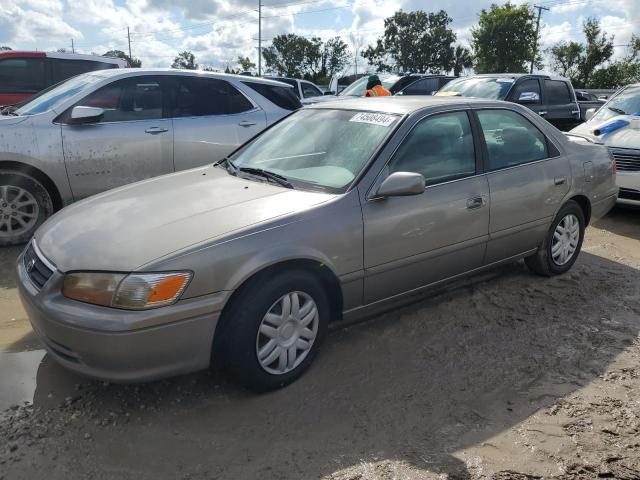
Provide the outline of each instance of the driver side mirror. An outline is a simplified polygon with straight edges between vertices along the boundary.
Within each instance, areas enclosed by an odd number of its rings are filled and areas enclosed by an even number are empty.
[[[332,95],[336,95],[334,91],[326,91],[322,94],[325,96]]]
[[[537,103],[540,101],[540,97],[538,93],[536,92],[522,92],[518,98],[517,102],[521,104],[528,104]]]
[[[592,119],[595,114],[597,110],[596,108],[590,108],[585,112],[584,117],[585,121],[588,121]]]
[[[80,124],[84,124],[97,123],[103,118],[104,114],[104,109],[97,107],[77,106],[72,109],[70,117],[68,123],[76,125]]]
[[[425,179],[423,175],[419,173],[409,172],[394,172],[387,177],[380,185],[375,195],[375,198],[381,198],[403,196],[408,196],[422,194],[425,190]]]

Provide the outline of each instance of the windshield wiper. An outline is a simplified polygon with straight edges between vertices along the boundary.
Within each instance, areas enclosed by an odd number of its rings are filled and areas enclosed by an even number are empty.
[[[228,157],[224,157],[224,158],[214,163],[213,166],[220,166],[226,163],[226,167],[225,167],[230,174],[235,175],[237,170],[237,168],[231,161]]]
[[[624,115],[626,115],[626,113],[624,110],[614,107],[608,106],[607,108],[612,111],[619,114]]]
[[[242,172],[257,176],[260,176],[272,180],[282,186],[293,189],[293,185],[283,176],[269,171],[257,168],[247,167],[240,167],[238,170]]]

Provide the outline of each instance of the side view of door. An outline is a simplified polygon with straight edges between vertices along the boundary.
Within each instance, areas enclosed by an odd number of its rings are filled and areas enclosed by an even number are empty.
[[[364,242],[364,303],[368,304],[481,267],[484,258],[489,226],[489,190],[486,177],[481,171],[481,154],[468,112],[462,109],[429,115],[417,121],[380,173],[377,183],[395,172],[421,173],[425,180],[425,190],[417,195],[376,198],[374,190],[363,200]]]
[[[56,122],[60,124],[65,162],[73,195],[76,200],[132,182],[172,172],[174,168],[173,161],[173,133],[171,120],[165,118],[164,83],[162,76],[136,76],[114,81],[89,94],[57,118]],[[91,123],[73,124],[71,114],[75,106],[103,108],[104,113],[101,118]]]
[[[243,143],[266,127],[266,117],[264,112],[245,95],[224,79],[183,76],[169,76],[171,106],[169,116],[172,117],[174,133],[174,154],[176,171],[196,167],[222,159]]]
[[[547,114],[545,118],[560,130],[567,131],[571,129],[580,123],[580,111],[573,89],[567,81],[560,80],[542,79],[544,87],[544,98],[547,105]]]
[[[535,250],[541,241],[570,186],[571,174],[569,162],[552,142],[524,115],[510,109],[480,108],[474,111],[482,134],[482,147],[485,153],[485,168],[491,194],[489,237],[485,262],[488,264]]]

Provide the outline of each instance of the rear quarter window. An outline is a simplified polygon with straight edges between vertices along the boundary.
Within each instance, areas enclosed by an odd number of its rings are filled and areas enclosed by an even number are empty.
[[[6,93],[21,92],[27,92],[31,93],[39,91],[46,87],[44,62],[45,58],[8,58],[0,61],[0,92]]]
[[[286,110],[292,111],[301,108],[302,104],[295,94],[292,88],[266,84],[255,82],[241,82],[266,98],[277,106]]]

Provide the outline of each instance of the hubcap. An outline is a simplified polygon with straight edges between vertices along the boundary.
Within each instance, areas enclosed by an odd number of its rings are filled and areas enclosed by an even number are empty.
[[[272,305],[263,318],[259,327],[256,340],[256,354],[261,367],[269,373],[279,375],[284,374],[294,369],[305,359],[312,347],[317,334],[319,319],[318,309],[313,299],[308,294],[298,291],[286,293]]]
[[[560,266],[564,265],[570,261],[576,252],[580,236],[580,227],[578,218],[573,214],[567,214],[558,224],[554,232],[551,248],[551,253],[554,263]]]
[[[37,221],[39,213],[39,208],[35,197],[29,192],[21,187],[10,185],[0,185],[0,237],[11,237],[18,236],[32,229]]]

